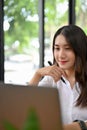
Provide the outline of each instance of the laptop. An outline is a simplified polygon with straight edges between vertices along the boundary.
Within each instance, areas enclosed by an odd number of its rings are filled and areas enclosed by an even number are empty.
[[[58,130],[62,130],[61,110],[60,109],[59,97],[57,88],[45,87],[29,86],[19,85],[7,84],[1,83],[0,86],[0,130],[6,130],[7,127],[11,126],[16,128],[18,128],[13,130],[30,130],[29,128],[27,129],[28,125],[30,125],[29,127],[32,125],[37,127],[39,129],[32,129],[32,130]],[[22,129],[25,128],[26,126],[26,129]],[[9,130],[11,130],[12,129],[7,129]]]

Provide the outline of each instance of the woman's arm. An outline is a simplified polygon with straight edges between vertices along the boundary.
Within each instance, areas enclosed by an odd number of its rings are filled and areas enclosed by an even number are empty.
[[[63,126],[63,130],[82,130],[78,122],[74,122],[71,124],[65,125]],[[85,122],[85,123],[87,127],[87,122]]]
[[[51,65],[53,66],[49,66],[38,69],[35,73],[33,77],[29,82],[29,84],[34,85],[38,85],[39,82],[43,76],[48,76],[46,75],[53,77],[54,81],[56,82],[60,79],[62,75],[66,75],[65,74],[64,70],[63,70],[57,66],[55,65]]]
[[[34,75],[30,81],[29,80],[29,85],[38,85],[39,82],[42,77],[38,72],[37,70]]]

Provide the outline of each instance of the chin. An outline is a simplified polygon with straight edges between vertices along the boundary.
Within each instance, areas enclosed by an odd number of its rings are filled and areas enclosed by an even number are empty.
[[[60,66],[59,67],[64,70],[70,69],[68,67]]]

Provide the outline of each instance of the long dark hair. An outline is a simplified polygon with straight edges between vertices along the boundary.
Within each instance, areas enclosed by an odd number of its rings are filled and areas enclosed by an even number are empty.
[[[57,36],[61,34],[65,37],[67,42],[69,43],[73,50],[75,54],[76,59],[75,64],[75,76],[76,80],[79,84],[81,91],[81,93],[77,101],[77,106],[81,105],[79,106],[83,107],[87,107],[87,80],[86,82],[87,78],[87,39],[86,35],[83,30],[79,27],[75,25],[68,25],[64,26],[57,30],[54,36],[53,41],[53,48],[52,46],[53,52],[53,56],[54,54],[54,50],[55,40]],[[55,58],[54,56],[53,63],[57,62],[56,61]]]

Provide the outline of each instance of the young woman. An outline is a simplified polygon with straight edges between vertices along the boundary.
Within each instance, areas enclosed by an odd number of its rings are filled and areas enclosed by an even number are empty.
[[[57,87],[60,95],[60,99],[62,115],[62,119],[64,126],[64,130],[79,130],[83,129],[80,127],[85,127],[87,118],[87,39],[86,35],[83,30],[79,27],[75,25],[66,25],[68,26],[64,26],[57,30],[54,36],[53,41],[53,55],[54,59],[53,60],[53,64],[50,66],[45,67],[38,69],[29,83],[30,84],[41,86],[48,86]],[[79,126],[79,123],[77,122],[73,123],[72,122],[76,120],[81,120]],[[41,79],[44,75],[44,77],[41,81]],[[83,130],[87,130],[87,128],[86,128]],[[81,121],[85,121],[83,122],[81,122]],[[80,126],[80,125],[84,125],[82,126]]]

